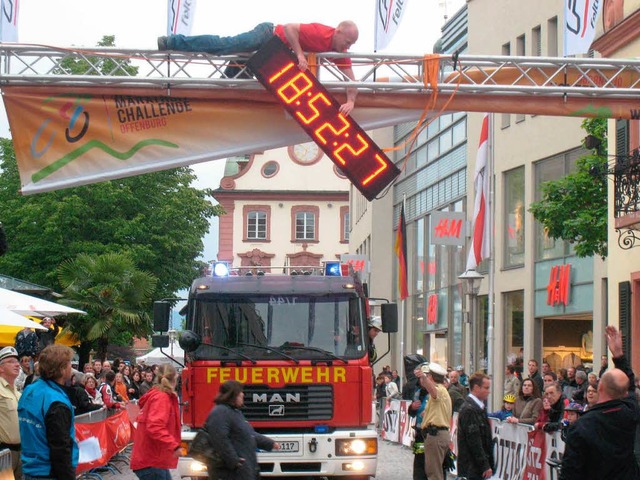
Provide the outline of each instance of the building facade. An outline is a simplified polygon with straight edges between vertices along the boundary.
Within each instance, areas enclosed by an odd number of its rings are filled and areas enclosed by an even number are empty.
[[[270,273],[282,273],[282,267],[302,271],[322,266],[323,262],[338,260],[341,254],[348,253],[349,233],[349,183],[342,174],[314,143],[310,142],[243,157],[228,158],[219,188],[214,191],[214,196],[226,212],[219,220],[219,249],[218,260],[228,262],[231,266]]]

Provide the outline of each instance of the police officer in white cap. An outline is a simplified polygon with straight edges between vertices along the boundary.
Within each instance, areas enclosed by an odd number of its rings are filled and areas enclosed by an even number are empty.
[[[374,342],[375,337],[382,331],[382,322],[380,316],[372,316],[368,322],[368,346],[369,360],[372,365],[377,359],[377,353],[376,348]]]
[[[0,449],[9,449],[11,453],[14,478],[18,479],[22,479],[22,472],[20,456],[21,446],[18,418],[18,401],[21,394],[15,387],[15,381],[21,370],[17,352],[15,348],[9,346],[0,350]]]
[[[427,478],[431,480],[445,480],[442,464],[450,443],[450,435],[449,430],[452,414],[451,398],[444,384],[447,372],[445,368],[438,363],[432,362],[421,368],[425,374],[420,379],[421,385],[427,389],[429,396],[426,408],[423,414],[422,431],[425,441],[425,467]]]

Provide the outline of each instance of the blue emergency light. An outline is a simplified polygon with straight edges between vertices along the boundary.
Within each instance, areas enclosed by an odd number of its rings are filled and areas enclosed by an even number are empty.
[[[325,265],[325,270],[324,272],[325,276],[342,276],[341,266],[340,262],[336,261],[334,262],[326,262]]]
[[[229,269],[228,265],[224,262],[215,262],[213,268],[213,275],[216,277],[224,277],[229,276]]]

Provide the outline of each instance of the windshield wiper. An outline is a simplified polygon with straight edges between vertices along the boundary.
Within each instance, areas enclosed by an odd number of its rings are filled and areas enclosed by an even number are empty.
[[[288,349],[305,350],[318,352],[337,360],[340,360],[346,364],[348,364],[348,362],[345,358],[338,356],[331,352],[320,348],[307,346],[287,344],[284,345],[279,348]]]
[[[238,342],[237,345],[245,346],[265,350],[269,352],[273,352],[293,361],[297,364],[301,363],[300,362],[299,360],[277,349],[271,347],[267,347],[255,344],[253,344]]]
[[[223,349],[229,352],[236,354],[244,359],[248,360],[249,361],[254,365],[258,362],[252,358],[237,351],[235,349],[220,345],[216,345],[209,343],[204,342],[200,344],[212,347],[217,348]]]

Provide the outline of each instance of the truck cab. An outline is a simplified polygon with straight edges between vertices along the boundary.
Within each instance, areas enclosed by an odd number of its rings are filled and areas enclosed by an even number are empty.
[[[229,274],[198,278],[192,285],[188,297],[186,328],[180,338],[180,344],[185,351],[185,367],[182,373],[182,398],[183,440],[187,446],[212,409],[219,385],[227,380],[236,380],[244,384],[245,400],[244,415],[257,431],[269,436],[281,444],[281,450],[258,453],[262,476],[303,476],[365,478],[375,475],[377,456],[377,437],[372,421],[372,370],[369,360],[367,322],[369,306],[363,286],[355,275],[326,275],[322,274]],[[179,463],[179,474],[184,477],[206,476],[206,467],[186,456]],[[395,305],[389,304],[383,311],[383,327],[396,321]]]

